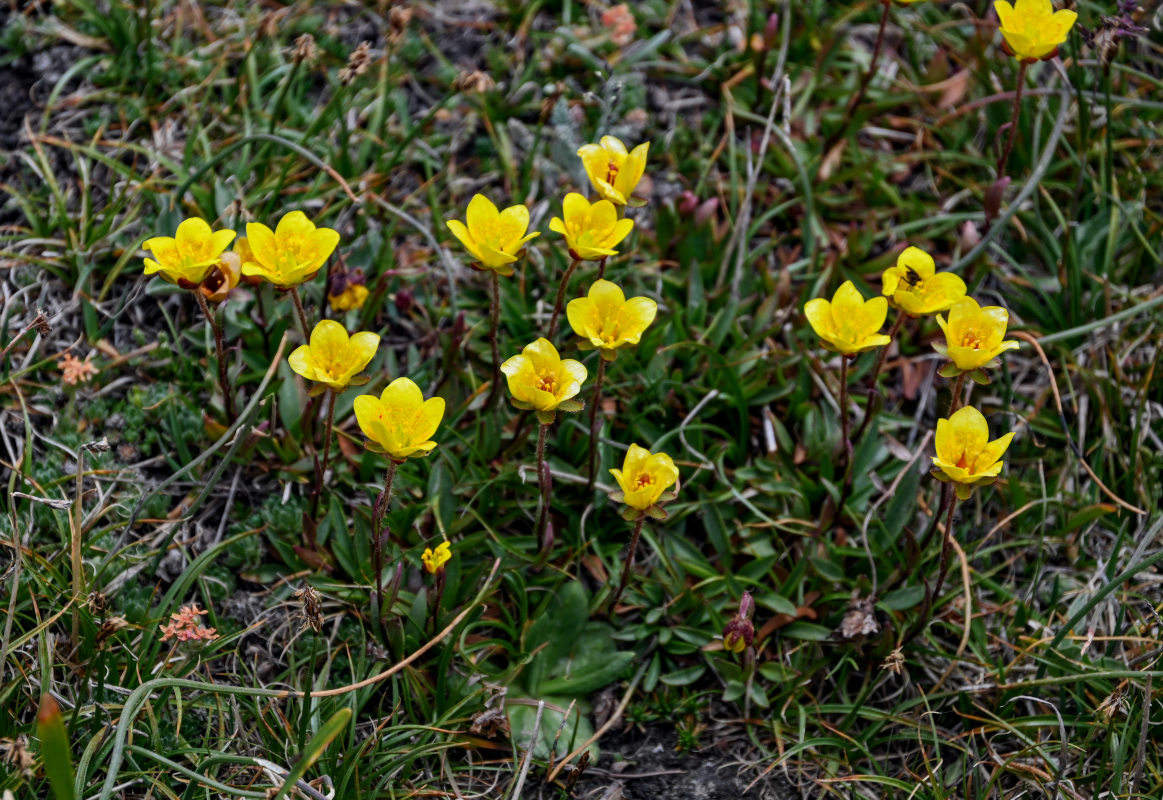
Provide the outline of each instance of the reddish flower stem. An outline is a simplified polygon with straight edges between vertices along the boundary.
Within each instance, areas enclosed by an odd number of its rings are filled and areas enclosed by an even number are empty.
[[[237,418],[233,397],[229,382],[225,353],[224,334],[200,289],[195,289],[193,292],[202,311],[212,329],[215,341],[217,360],[218,381],[224,398],[224,406],[229,422],[233,423]]]
[[[569,281],[572,275],[581,262],[579,259],[572,259],[570,265],[563,277],[557,293],[554,310],[551,319],[547,337],[551,342],[556,334],[560,315],[564,305],[564,299]]]
[[[305,311],[296,286],[291,286],[289,290],[292,297],[305,342],[310,340],[310,329]]]
[[[1028,66],[1026,60],[1020,62],[1018,77],[1011,112],[1011,125],[1004,150],[1000,154],[996,168],[996,176],[999,180],[1005,175],[1005,171],[1015,140],[1016,132],[1019,126],[1020,104]]]
[[[589,444],[587,494],[593,490],[596,478],[596,460],[600,425],[598,419],[598,414],[607,361],[599,352],[599,362],[595,385],[594,395],[590,406],[590,440]]]
[[[634,561],[637,547],[645,519],[644,512],[636,519],[618,587],[612,596],[609,605],[609,612],[612,616],[616,611],[617,604],[626,587]]]

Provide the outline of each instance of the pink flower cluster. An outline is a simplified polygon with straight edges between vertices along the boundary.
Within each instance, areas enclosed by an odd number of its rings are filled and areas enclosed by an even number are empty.
[[[173,638],[179,641],[213,641],[220,637],[214,628],[201,627],[199,617],[207,612],[198,608],[196,604],[181,607],[178,613],[171,614],[171,622],[161,627],[163,642]]]

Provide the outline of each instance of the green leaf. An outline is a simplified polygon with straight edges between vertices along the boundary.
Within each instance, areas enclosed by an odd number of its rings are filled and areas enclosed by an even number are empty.
[[[56,800],[74,800],[74,782],[70,743],[59,707],[50,694],[42,695],[37,717],[38,721],[37,733],[41,743],[41,754],[44,761],[44,768]]]
[[[924,599],[924,587],[920,585],[902,587],[889,592],[880,600],[879,605],[888,610],[893,611],[903,610],[915,607]]]
[[[341,708],[331,716],[308,742],[302,757],[290,771],[273,800],[281,800],[306,773],[319,758],[330,744],[348,725],[352,716],[352,710],[348,708]]]
[[[782,631],[784,636],[793,639],[809,641],[825,641],[831,637],[831,631],[826,627],[813,623],[801,621],[797,621],[789,624]]]
[[[699,664],[688,668],[674,671],[665,675],[661,676],[661,682],[670,686],[685,686],[693,683],[699,679],[706,671],[706,664]]]
[[[582,713],[582,704],[576,704],[568,719],[563,712],[570,707],[571,698],[547,696],[538,698],[517,698],[521,703],[508,702],[505,707],[508,711],[512,742],[523,750],[529,746],[536,725],[538,700],[543,700],[545,704],[533,744],[533,758],[546,761],[552,753],[555,758],[563,757],[592,736],[594,731],[587,714]],[[598,753],[597,745],[590,745],[590,759],[596,758]]]
[[[528,668],[526,682],[532,694],[539,694],[542,690],[541,681],[554,667],[568,655],[581,634],[588,618],[588,601],[585,591],[580,582],[572,581],[563,586],[556,592],[526,631],[524,653],[531,653],[544,645]]]

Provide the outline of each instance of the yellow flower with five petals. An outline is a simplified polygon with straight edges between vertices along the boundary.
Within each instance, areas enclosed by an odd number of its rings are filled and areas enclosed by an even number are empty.
[[[402,377],[391,382],[378,398],[373,395],[361,395],[354,400],[354,411],[360,428],[370,441],[365,445],[368,449],[385,454],[394,461],[402,462],[407,458],[427,455],[437,444],[430,439],[439,426],[445,411],[445,401],[438,396],[425,400],[419,387],[410,378]]]
[[[965,295],[966,285],[960,277],[951,273],[936,273],[934,258],[919,248],[910,246],[899,255],[895,266],[886,269],[882,276],[882,292],[893,305],[910,315],[917,316],[945,311]]]
[[[634,222],[630,219],[619,219],[616,207],[608,200],[600,200],[592,204],[580,193],[568,193],[563,201],[563,219],[555,217],[550,220],[549,229],[564,236],[571,255],[574,259],[598,261],[617,254],[614,248],[633,230]]]
[[[590,288],[587,296],[574,299],[567,304],[566,311],[568,320],[575,333],[582,338],[582,349],[599,348],[602,357],[607,360],[614,360],[618,348],[638,344],[645,330],[655,319],[657,312],[657,303],[648,297],[635,297],[627,300],[621,288],[609,281],[599,279]]]
[[[643,143],[628,152],[623,142],[614,136],[602,136],[599,144],[587,144],[580,148],[577,153],[593,186],[602,198],[618,206],[640,206],[646,203],[632,195],[644,173],[650,142]]]
[[[1000,29],[1009,52],[1017,59],[1025,61],[1036,61],[1054,57],[1060,44],[1064,43],[1077,19],[1077,12],[1067,9],[1055,10],[1051,0],[1016,0],[1013,5],[1005,0],[995,0],[994,4],[1000,23]]]
[[[293,211],[283,216],[273,231],[262,223],[247,223],[247,243],[251,252],[251,260],[243,261],[242,275],[264,279],[280,288],[289,288],[312,278],[326,262],[339,243],[340,236],[337,231],[327,228],[319,228],[301,211]]]
[[[344,326],[333,320],[321,320],[310,334],[309,343],[298,347],[288,358],[292,370],[307,379],[335,391],[342,391],[350,385],[361,385],[367,381],[357,377],[370,362],[375,355],[380,342],[380,335],[368,332],[359,332],[349,337]]]
[[[457,220],[447,220],[447,226],[475,260],[480,269],[492,270],[505,277],[514,274],[512,265],[518,258],[526,243],[540,234],[539,232],[527,233],[529,222],[529,211],[525,205],[515,205],[501,211],[485,196],[476,194],[467,206],[466,219],[467,225]]]
[[[1003,466],[1002,458],[1014,435],[1012,431],[993,441],[989,441],[989,429],[985,417],[975,407],[967,406],[956,411],[947,419],[938,419],[935,440],[936,455],[931,459],[937,468],[933,474],[941,480],[956,483],[957,498],[964,500],[969,497],[974,486],[994,484]]]
[[[153,257],[144,259],[145,266],[144,275],[159,274],[166,280],[187,289],[196,288],[217,265],[223,252],[237,234],[232,230],[213,231],[208,223],[198,218],[189,218],[179,224],[175,237],[153,237],[143,243],[142,248],[150,252]]]
[[[536,411],[539,421],[546,424],[552,422],[557,410],[571,412],[580,410],[583,406],[582,402],[573,399],[579,392],[588,375],[587,369],[579,361],[560,358],[559,353],[550,341],[544,338],[540,338],[525,347],[521,354],[512,356],[501,365],[500,370],[505,374],[513,405],[517,408]]]
[[[993,361],[1003,352],[1020,347],[1017,340],[1004,340],[1007,328],[1009,315],[1006,309],[998,306],[982,307],[972,297],[965,297],[953,305],[949,312],[947,321],[939,314],[936,319],[946,336],[946,345],[933,344],[935,351],[951,359],[953,366],[942,370],[941,374],[946,377],[995,365]]]
[[[644,512],[663,519],[666,514],[659,509],[655,512],[650,511],[662,500],[672,499],[674,495],[666,491],[678,481],[679,471],[670,456],[663,452],[655,453],[636,444],[631,444],[625,456],[622,468],[609,470],[622,490],[611,497],[616,501],[624,503],[636,512]]]
[[[866,301],[851,281],[846,281],[835,293],[831,302],[822,298],[815,298],[805,303],[804,312],[810,325],[822,341],[825,348],[847,355],[852,355],[891,343],[890,337],[879,333],[886,319],[888,303],[884,297],[875,297]]]
[[[436,574],[444,569],[444,565],[451,559],[451,548],[449,542],[445,541],[439,544],[434,550],[427,548],[423,551],[421,557],[425,570],[431,574]]]

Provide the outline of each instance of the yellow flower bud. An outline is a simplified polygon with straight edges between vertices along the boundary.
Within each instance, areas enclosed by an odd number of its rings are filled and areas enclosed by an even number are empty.
[[[424,567],[428,573],[435,574],[444,569],[444,565],[451,559],[451,548],[449,542],[445,541],[436,546],[435,550],[427,548],[423,551],[421,557]]]
[[[995,482],[1003,466],[1001,458],[1014,436],[1013,432],[1008,433],[996,440],[989,442],[989,428],[984,416],[976,408],[966,406],[953,413],[949,418],[938,420],[935,440],[936,456],[932,457],[932,461],[942,474],[937,477],[955,483],[958,499],[968,499],[974,485],[987,485]]]

